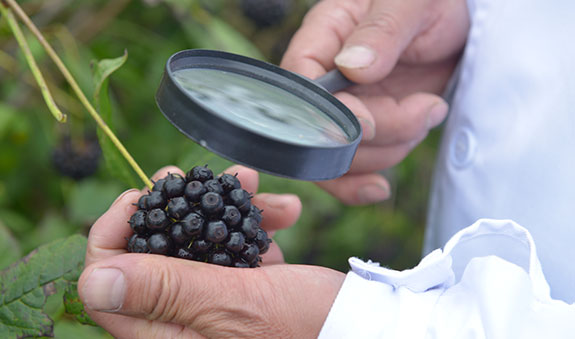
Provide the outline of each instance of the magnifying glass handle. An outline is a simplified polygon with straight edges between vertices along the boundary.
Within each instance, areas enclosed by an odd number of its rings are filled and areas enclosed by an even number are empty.
[[[335,93],[336,92],[347,88],[355,84],[355,83],[346,78],[337,68],[328,72],[322,76],[313,81],[318,84],[324,88],[331,93]]]

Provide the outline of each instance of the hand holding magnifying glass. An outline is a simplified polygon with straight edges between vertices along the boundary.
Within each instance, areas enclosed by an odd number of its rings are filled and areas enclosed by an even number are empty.
[[[329,180],[343,175],[349,168],[361,137],[361,127],[353,113],[326,90],[337,91],[352,84],[336,71],[316,82],[267,63],[241,56],[223,52],[204,50],[187,50],[176,53],[168,60],[164,77],[157,94],[157,103],[166,118],[183,133],[209,150],[235,162],[270,174],[303,180]]]

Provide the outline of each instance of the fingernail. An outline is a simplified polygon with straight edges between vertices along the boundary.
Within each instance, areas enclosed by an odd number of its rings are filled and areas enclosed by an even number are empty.
[[[83,287],[83,301],[88,308],[98,311],[111,312],[117,311],[122,307],[125,291],[125,279],[121,270],[113,268],[97,268],[92,271],[88,277],[86,283]]]
[[[140,192],[136,189],[128,189],[119,196],[116,199],[112,204],[112,206],[114,205],[121,200],[128,194],[132,192]]]
[[[358,191],[358,196],[361,203],[368,203],[379,202],[385,200],[389,197],[390,193],[388,187],[384,185],[376,184],[372,184],[361,187]]]
[[[375,136],[375,127],[372,122],[366,119],[360,118],[359,117],[359,122],[361,126],[363,135],[363,140],[367,141],[372,140]]]
[[[376,55],[374,51],[370,48],[363,46],[352,46],[344,48],[335,58],[335,64],[341,67],[353,69],[364,68],[369,67],[376,60]]]
[[[297,196],[290,194],[285,194],[281,195],[270,195],[266,198],[266,202],[268,206],[275,208],[282,209],[288,206],[289,204],[293,203],[294,199],[298,199]]]
[[[446,115],[449,108],[448,104],[444,101],[440,101],[431,107],[427,116],[427,125],[428,129],[430,129],[437,126],[438,125],[444,120]]]

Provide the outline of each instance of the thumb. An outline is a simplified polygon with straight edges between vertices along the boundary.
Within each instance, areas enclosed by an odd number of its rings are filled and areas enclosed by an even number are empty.
[[[264,299],[259,303],[252,302],[258,299],[253,291],[259,291],[257,275],[260,270],[231,268],[155,255],[129,253],[106,259],[87,267],[79,279],[78,289],[81,300],[89,310],[116,314],[165,323],[177,324],[186,326],[208,337],[220,335],[227,330],[222,325],[234,327],[241,333],[250,333],[250,321],[245,317],[260,313],[258,329],[273,330],[264,319],[263,309]]]
[[[132,317],[123,319],[142,319],[158,324],[179,324],[206,337],[255,338],[284,337],[300,338],[318,334],[345,277],[343,273],[320,267],[292,265],[274,265],[256,269],[231,268],[155,255],[130,253],[108,258],[87,267],[79,279],[78,289],[82,302],[91,310]]]
[[[335,63],[349,79],[358,83],[372,83],[380,80],[390,73],[402,53],[423,25],[422,21],[426,12],[421,0],[412,0],[408,1],[402,0],[374,0],[369,11],[366,16],[356,27],[352,34],[347,38],[341,51],[335,58]]]

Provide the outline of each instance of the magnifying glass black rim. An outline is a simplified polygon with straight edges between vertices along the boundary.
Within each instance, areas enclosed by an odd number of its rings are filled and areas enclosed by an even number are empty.
[[[219,51],[199,49],[191,49],[175,53],[168,59],[163,77],[156,95],[156,102],[162,113],[180,132],[209,150],[232,161],[273,175],[296,179],[316,181],[336,178],[346,173],[349,169],[362,134],[360,125],[353,113],[344,105],[327,91],[310,80],[269,63],[235,54]],[[340,126],[348,136],[349,142],[346,144],[321,146],[295,143],[256,132],[226,119],[189,95],[174,78],[174,71],[190,68],[205,68],[232,72],[262,81],[287,91],[312,104]]]

